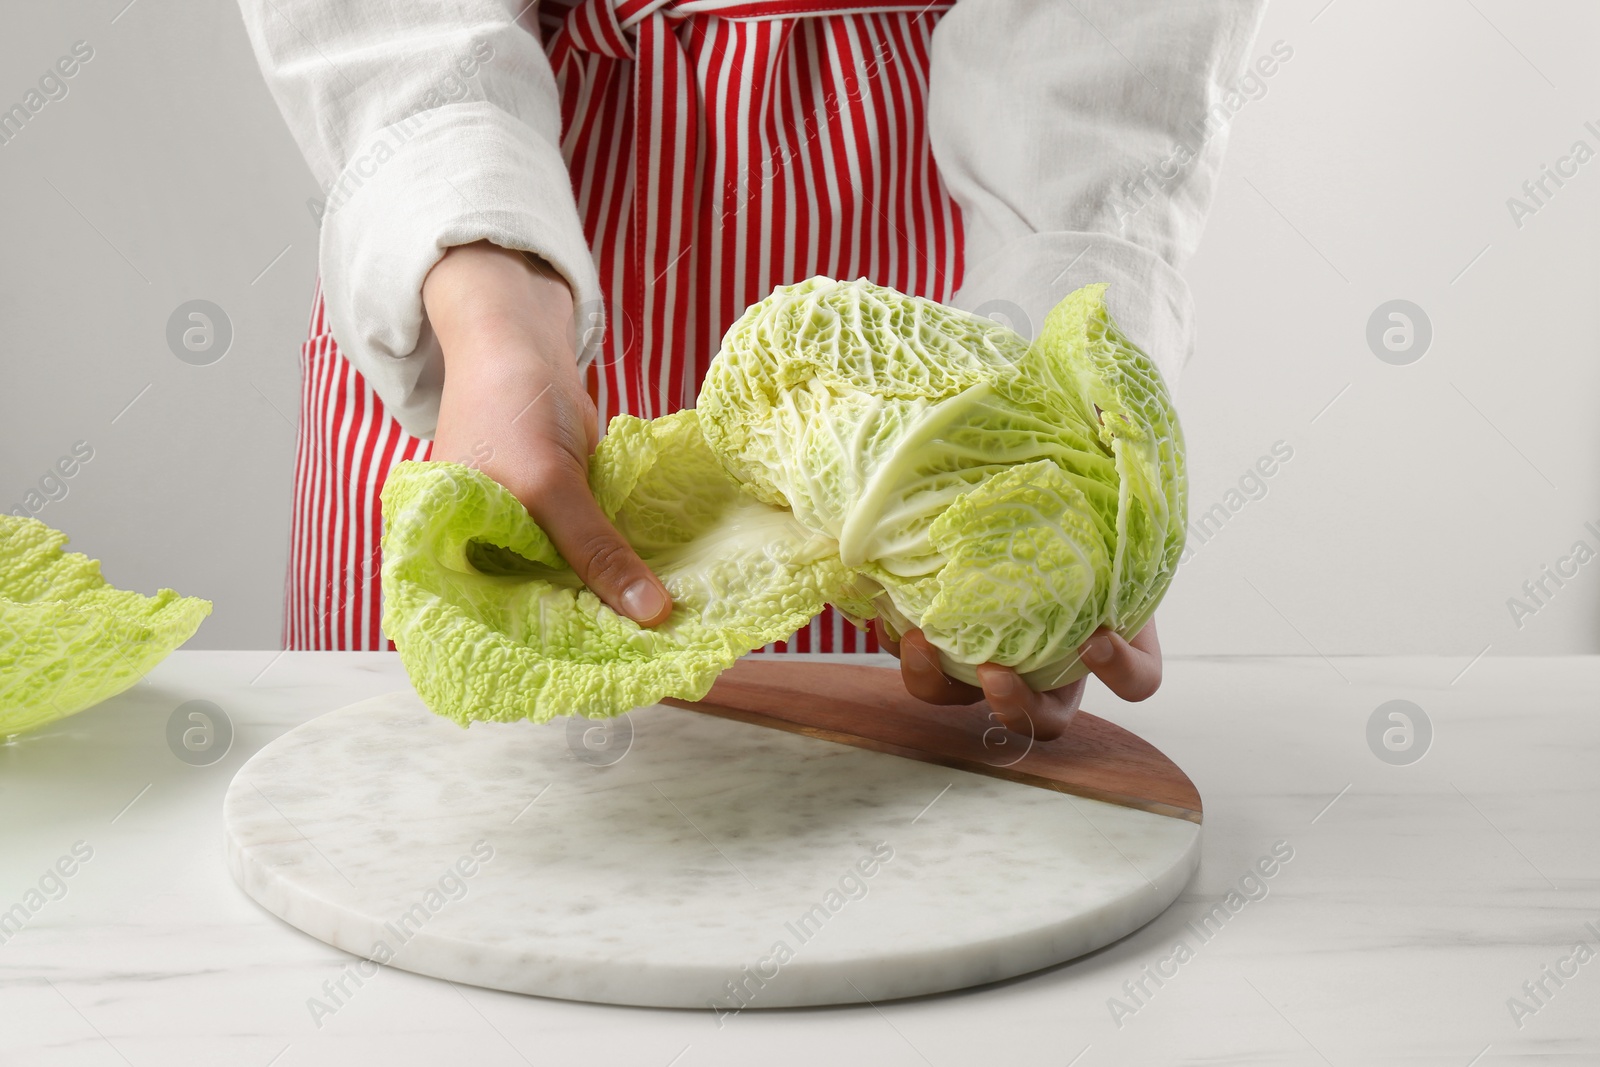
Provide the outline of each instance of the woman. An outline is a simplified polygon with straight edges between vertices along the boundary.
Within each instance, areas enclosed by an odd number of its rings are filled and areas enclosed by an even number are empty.
[[[722,334],[743,309],[780,285],[818,274],[868,280],[1006,319],[1027,336],[1060,297],[1088,281],[1108,281],[1116,319],[1174,380],[1192,345],[1189,295],[1177,268],[1194,249],[1221,159],[1224,132],[1207,128],[1216,99],[1235,79],[1265,0],[778,0],[548,0],[509,7],[498,0],[239,0],[266,80],[327,196],[319,206],[321,283],[306,347],[286,625],[287,648],[379,648],[378,494],[394,462],[427,457],[475,463],[513,492],[600,598],[645,626],[670,614],[669,593],[610,526],[586,489],[586,460],[610,414],[661,415],[691,403]],[[895,645],[909,692],[933,703],[988,702],[1012,728],[1054,737],[1076,711],[1084,683],[1035,695],[1005,666],[984,665],[982,690],[944,677],[920,632]],[[1083,660],[1120,697],[1143,700],[1160,684],[1160,650],[1152,625],[1130,642],[1103,630],[1082,647]],[[876,645],[829,612],[785,645],[800,651],[872,651]],[[1187,163],[1153,186],[1149,167],[1188,146]]]

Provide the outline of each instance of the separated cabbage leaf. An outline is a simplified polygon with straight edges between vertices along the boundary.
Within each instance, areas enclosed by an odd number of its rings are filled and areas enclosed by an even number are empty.
[[[694,409],[650,421],[618,415],[590,462],[590,484],[603,510],[669,588],[674,609],[665,623],[647,629],[612,611],[579,581],[517,499],[482,472],[452,463],[409,461],[395,466],[383,491],[383,621],[418,692],[430,709],[455,721],[545,719],[560,715],[611,716],[668,696],[702,698],[718,674],[751,649],[788,636],[815,616],[849,580],[831,542],[800,525],[791,514],[744,493],[705,444]]]
[[[211,602],[162,589],[153,598],[111,586],[103,579],[99,562],[79,553],[63,552],[68,536],[36,519],[5,515],[0,516],[0,735],[20,733],[87,708],[129,688],[193,634],[211,610]]]

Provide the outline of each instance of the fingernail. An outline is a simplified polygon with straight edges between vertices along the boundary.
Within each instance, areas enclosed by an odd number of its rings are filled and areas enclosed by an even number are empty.
[[[666,599],[658,587],[648,580],[641,579],[627,588],[621,596],[622,605],[626,614],[636,622],[643,622],[657,616],[666,605]]]
[[[1084,644],[1080,653],[1082,661],[1091,666],[1097,666],[1107,664],[1113,657],[1113,647],[1109,636],[1101,634],[1094,637]]]
[[[1019,676],[1013,671],[1002,672],[996,671],[990,673],[987,680],[988,688],[993,695],[999,697],[1006,697],[1011,696],[1018,692],[1022,683]]]

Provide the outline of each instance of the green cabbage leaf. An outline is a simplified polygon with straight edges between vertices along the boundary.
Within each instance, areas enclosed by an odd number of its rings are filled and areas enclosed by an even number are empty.
[[[191,637],[211,610],[211,602],[162,589],[153,598],[110,586],[102,576],[99,562],[79,553],[64,552],[68,536],[35,519],[0,515],[0,735],[22,733],[87,708],[125,690]]]
[[[459,464],[410,461],[397,465],[384,486],[384,626],[400,650],[408,674],[427,707],[464,725],[471,720],[546,720],[559,715],[611,716],[671,696],[699,700],[722,671],[751,649],[788,636],[811,620],[850,579],[831,542],[799,524],[790,513],[744,493],[706,446],[695,409],[648,421],[625,415],[613,419],[590,464],[590,482],[602,509],[666,585],[674,600],[673,612],[664,624],[647,629],[612,611],[581,583],[517,499],[482,472]]]

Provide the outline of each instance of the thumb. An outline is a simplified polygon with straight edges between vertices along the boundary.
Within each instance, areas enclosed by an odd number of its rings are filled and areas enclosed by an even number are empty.
[[[671,611],[671,598],[664,585],[604,515],[582,475],[571,470],[535,496],[529,513],[549,535],[553,544],[585,585],[615,611],[646,627],[665,621]]]

